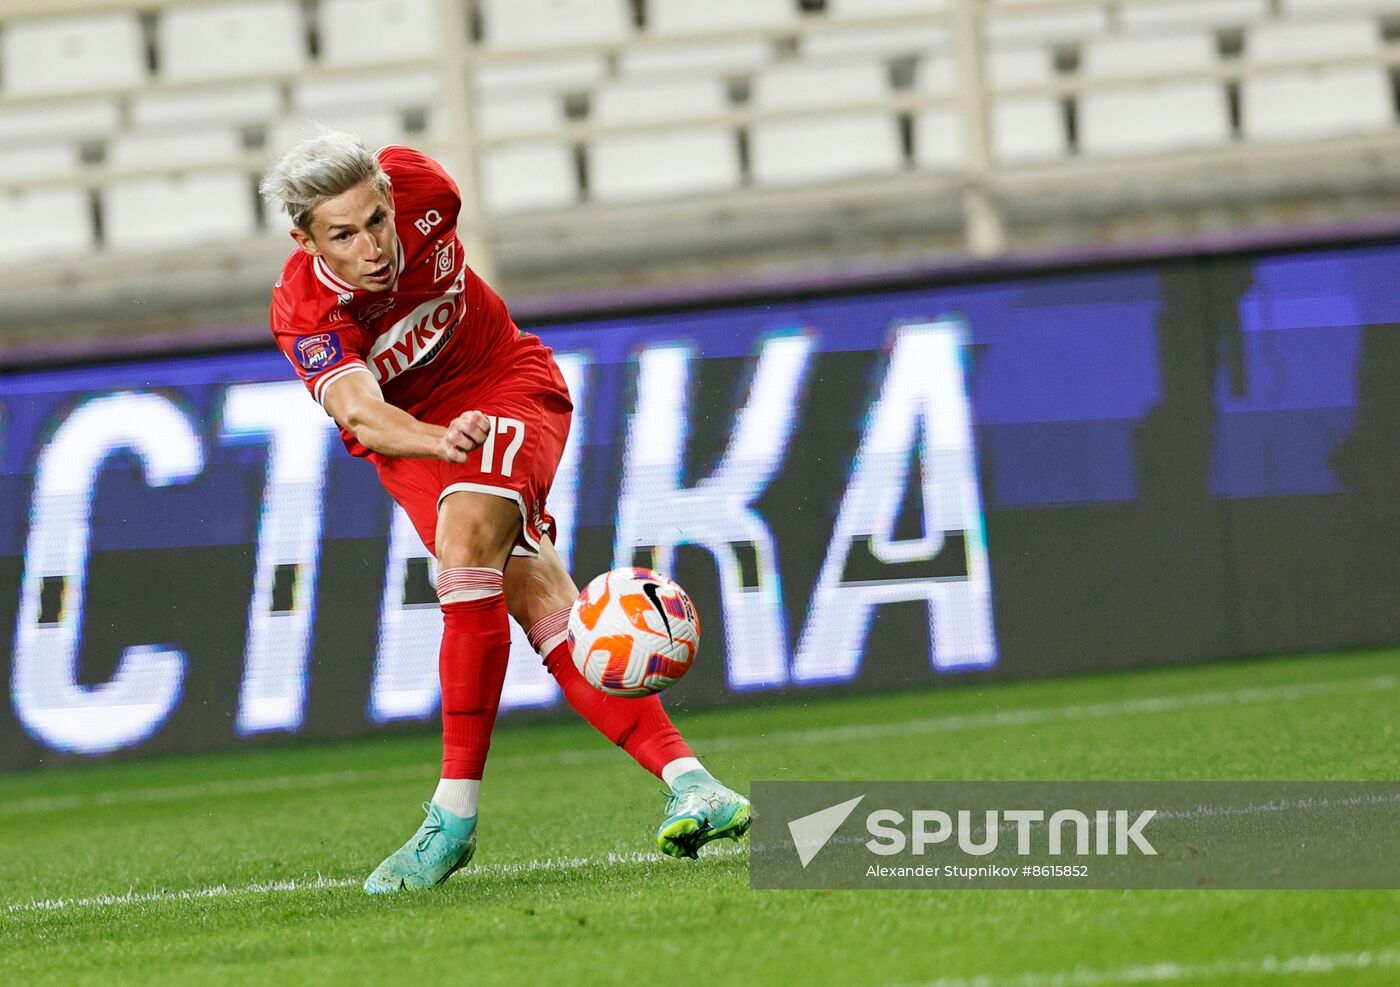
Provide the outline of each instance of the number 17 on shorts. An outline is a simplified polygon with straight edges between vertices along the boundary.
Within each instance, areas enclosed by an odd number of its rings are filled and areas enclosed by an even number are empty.
[[[489,432],[481,447],[481,472],[497,474],[502,477],[511,477],[516,455],[525,439],[525,424],[519,420],[502,416],[486,415],[489,426]]]

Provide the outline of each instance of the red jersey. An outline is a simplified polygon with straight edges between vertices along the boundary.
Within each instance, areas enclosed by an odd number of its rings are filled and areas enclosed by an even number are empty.
[[[415,149],[391,144],[375,154],[392,183],[398,248],[397,278],[388,292],[360,290],[337,277],[323,259],[299,249],[288,258],[273,291],[270,324],[278,344],[316,400],[323,404],[326,386],[350,373],[369,372],[376,377],[386,401],[423,421],[443,425],[470,408],[460,403],[465,394],[509,371],[519,351],[539,345],[516,328],[501,298],[467,267],[456,231],[461,202],[459,189],[438,163]],[[351,454],[364,457],[370,452],[343,428],[341,436]]]

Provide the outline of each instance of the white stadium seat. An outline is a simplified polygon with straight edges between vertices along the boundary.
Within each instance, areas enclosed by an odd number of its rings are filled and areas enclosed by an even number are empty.
[[[1400,10],[1400,0],[1283,0],[1285,14],[1321,14],[1332,16],[1343,14],[1368,13],[1382,13]]]
[[[301,5],[292,0],[252,0],[240,3],[227,3],[170,8],[159,17],[157,31],[161,75],[171,81],[234,77],[261,73],[293,72],[303,67],[306,61],[304,18]]]
[[[668,75],[674,77],[690,74],[706,74],[713,75],[747,73],[761,68],[773,60],[773,49],[770,43],[757,39],[742,39],[737,41],[655,45],[623,51],[619,58],[620,73],[625,77]]]
[[[76,173],[81,168],[81,158],[76,144],[41,144],[13,147],[0,145],[0,181],[18,183],[38,178],[64,176]]]
[[[956,170],[965,162],[965,143],[961,115],[956,103],[920,111],[914,119],[914,160],[918,167],[937,170]],[[926,95],[951,96],[956,92],[955,67],[950,56],[924,59],[917,67],[917,91]]]
[[[64,188],[60,189],[42,189],[7,193],[0,190],[0,227],[5,232],[0,237],[0,261],[23,261],[81,255],[93,250],[95,238],[88,193],[80,189]]]
[[[1203,32],[1178,35],[1120,38],[1098,41],[1085,46],[1081,58],[1081,69],[1086,77],[1101,79],[1128,76],[1149,76],[1155,74],[1209,70],[1218,66],[1218,57],[1213,38]]]
[[[952,110],[933,110],[920,113],[914,121],[915,164],[925,170],[956,171],[965,164],[965,143],[961,120],[957,112]]]
[[[1213,83],[1184,83],[1177,85],[1161,85],[1105,90],[1085,96],[1080,109],[1080,145],[1087,154],[1155,153],[1223,143],[1229,139],[1228,113],[1223,90]]]
[[[796,0],[650,0],[647,6],[648,14],[647,26],[650,32],[658,36],[751,29],[776,28],[785,27],[795,23],[797,13]]]
[[[437,101],[441,90],[441,79],[437,72],[414,70],[406,72],[360,72],[344,76],[306,79],[296,84],[292,91],[292,108],[309,117],[328,112],[362,112],[389,108],[400,109],[424,109]]]
[[[240,136],[232,130],[191,129],[153,134],[125,134],[114,139],[108,144],[107,163],[116,168],[153,168],[164,167],[177,168],[183,166],[228,162],[242,155],[243,149]]]
[[[483,65],[474,71],[475,86],[478,91],[507,94],[517,94],[527,92],[566,92],[586,89],[606,76],[607,68],[604,55],[580,54]]]
[[[916,56],[947,49],[949,36],[947,28],[937,24],[897,27],[881,27],[867,28],[843,26],[813,32],[803,39],[801,45],[803,54],[812,58],[855,56],[872,56],[890,58]]]
[[[1068,153],[1068,139],[1064,114],[1059,101],[1050,97],[1007,97],[995,101],[991,112],[990,131],[991,150],[995,158],[1005,164],[1029,163],[1065,157]]]
[[[563,101],[557,95],[536,93],[519,96],[496,96],[481,93],[477,98],[475,124],[478,135],[485,137],[500,137],[551,130],[561,127],[565,121]]]
[[[833,180],[857,175],[898,171],[903,165],[897,122],[892,114],[875,111],[842,112],[841,107],[883,100],[889,91],[885,69],[878,64],[854,63],[825,66],[795,65],[772,69],[753,78],[752,103],[756,109],[793,109],[829,107],[832,111],[819,116],[760,121],[753,126],[750,140],[753,176],[759,184],[788,184]]]
[[[948,0],[827,0],[827,9],[830,16],[837,18],[873,18],[887,15],[892,16],[904,16],[927,13],[932,14],[944,11],[948,6]]]
[[[320,9],[321,60],[329,66],[343,66],[432,56],[440,50],[441,31],[436,0],[325,0]]]
[[[599,137],[589,150],[592,198],[601,202],[635,200],[729,189],[738,185],[740,178],[737,139],[732,129],[717,124]],[[603,88],[594,95],[591,117],[600,125],[679,120],[700,117],[717,117],[727,108],[727,95],[723,84],[714,78],[665,83],[630,83]]]
[[[450,114],[443,108],[439,106],[432,106],[425,112],[424,123],[419,140],[426,139],[438,140],[449,138],[452,134],[450,122]],[[447,167],[444,158],[438,157],[439,162],[449,174],[453,174],[453,170]],[[405,140],[404,143],[416,146],[414,140]]]
[[[726,111],[728,99],[724,85],[716,79],[692,79],[667,82],[630,82],[603,87],[594,93],[591,104],[591,117],[600,124],[614,124],[648,122],[666,122],[688,118],[716,116]]]
[[[1067,156],[1068,140],[1064,115],[1059,98],[1053,95],[1029,95],[993,97],[989,123],[992,153],[1000,162],[1012,164],[1047,160]],[[985,65],[986,77],[993,88],[1048,86],[1054,81],[1055,73],[1051,52],[1046,48],[994,51],[989,54]]]
[[[1236,27],[1263,20],[1269,16],[1269,0],[1152,0],[1152,2],[1136,2],[1121,5],[1119,9],[1120,24],[1129,31],[1163,28],[1203,28]]]
[[[632,34],[633,27],[627,0],[482,0],[485,44],[498,49],[524,49],[623,41]]]
[[[592,198],[599,202],[632,201],[727,190],[738,186],[740,179],[737,139],[732,131],[719,127],[668,130],[645,134],[604,137],[597,140],[590,151]]]
[[[8,23],[0,37],[0,55],[4,68],[4,92],[13,95],[30,95],[104,89],[139,85],[146,76],[145,54],[139,21],[135,15],[123,13],[63,18],[50,20],[20,20]]]
[[[487,151],[482,158],[481,177],[484,204],[489,212],[500,214],[569,206],[577,201],[577,184],[573,154],[568,146],[558,141],[516,145]]]
[[[898,171],[902,164],[895,121],[889,117],[867,114],[834,112],[816,121],[777,121],[756,126],[752,138],[753,175],[757,183],[769,185],[785,185],[838,180],[857,176]]]
[[[1242,129],[1246,137],[1253,139],[1283,139],[1316,138],[1383,130],[1394,124],[1394,109],[1387,71],[1377,65],[1303,70],[1282,70],[1245,79],[1241,88]],[[1375,54],[1381,41],[1377,23],[1368,19],[1330,22],[1304,22],[1263,25],[1248,32],[1245,57],[1259,66],[1292,60]]]
[[[874,61],[825,65],[787,64],[773,68],[755,77],[752,86],[752,101],[756,107],[778,109],[836,107],[880,101],[889,95],[888,73],[884,66]]]
[[[202,88],[187,90],[155,90],[134,94],[130,103],[132,122],[139,127],[148,128],[183,124],[226,125],[261,123],[276,118],[282,110],[280,88],[271,82],[223,88]]]
[[[952,95],[957,89],[957,66],[952,55],[938,55],[922,58],[915,66],[916,89],[921,93],[932,95]]]
[[[58,102],[46,102],[0,108],[0,142],[21,141],[35,139],[90,139],[103,137],[117,130],[121,123],[120,108],[115,101],[108,99],[89,99]]]
[[[1225,142],[1231,137],[1226,87],[1217,81],[1164,81],[1089,89],[1079,99],[1080,147],[1089,154],[1112,154],[1162,152]],[[1100,41],[1086,46],[1082,56],[1082,70],[1086,78],[1102,79],[1211,69],[1218,61],[1213,39],[1203,34],[1176,36],[1158,36]]]
[[[314,118],[290,118],[279,121],[270,128],[267,137],[267,148],[274,153],[283,153],[303,140],[318,135],[321,127],[347,132],[360,137],[368,148],[372,150],[390,143],[409,142],[402,116],[399,112],[389,109],[372,110],[354,109],[317,114]]]
[[[1105,36],[1109,28],[1108,10],[1104,4],[1098,3],[1091,6],[1061,9],[1029,10],[1025,12],[989,13],[985,21],[984,32],[986,38],[994,47],[1028,43],[1046,43],[1079,41]]]
[[[1351,133],[1378,132],[1393,126],[1394,116],[1387,80],[1375,70],[1365,68],[1304,74],[1288,73],[1248,80],[1242,90],[1242,131],[1249,139],[1290,139],[1332,137]]]
[[[1245,53],[1247,58],[1260,64],[1301,59],[1375,54],[1381,41],[1378,23],[1370,19],[1357,18],[1343,20],[1286,22],[1259,26],[1248,32]]]
[[[1027,86],[1048,86],[1055,80],[1056,73],[1051,50],[1046,48],[1019,48],[988,52],[984,61],[984,72],[987,80],[993,88],[1005,88]]]
[[[221,244],[253,235],[256,228],[253,194],[249,176],[241,173],[213,173],[166,179],[119,181],[107,186],[103,194],[106,242],[114,250],[154,250],[210,244]]]

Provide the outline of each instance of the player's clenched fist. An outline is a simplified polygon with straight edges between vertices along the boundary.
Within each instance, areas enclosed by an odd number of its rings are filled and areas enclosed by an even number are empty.
[[[450,462],[464,462],[468,454],[482,445],[489,433],[490,425],[485,415],[478,411],[468,411],[459,416],[451,422],[442,438],[442,458]]]

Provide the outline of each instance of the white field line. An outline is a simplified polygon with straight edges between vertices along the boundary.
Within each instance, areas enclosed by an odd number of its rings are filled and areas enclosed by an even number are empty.
[[[78,898],[39,899],[8,904],[4,908],[4,914],[54,912],[77,908],[107,908],[172,902],[193,901],[331,889],[360,888],[364,878],[335,878],[318,875],[312,879],[262,882],[233,887],[222,885],[193,889],[107,894]],[[486,877],[508,877],[596,868],[608,869],[649,864],[669,860],[655,852],[609,853],[595,857],[563,857],[469,867],[460,872],[459,878]],[[714,847],[704,853],[706,858],[740,856],[748,851],[744,846]]]
[[[993,728],[1031,726],[1045,723],[1161,713],[1244,704],[1284,702],[1340,692],[1389,690],[1400,684],[1400,676],[1382,676],[1295,685],[1255,687],[1105,702],[951,715],[905,721],[822,728],[777,730],[760,734],[719,736],[692,741],[700,753],[772,743],[811,744],[849,742],[901,736]],[[330,788],[367,783],[421,780],[426,784],[432,781],[432,771],[420,765],[387,769],[359,769],[247,779],[234,779],[57,796],[35,796],[0,805],[0,817],[135,803],[165,802]],[[557,767],[610,760],[619,755],[602,744],[589,749],[500,756],[492,759],[493,771],[532,766]]]
[[[1066,971],[942,978],[924,983],[921,987],[1098,987],[1102,985],[1147,984],[1215,980],[1233,981],[1242,977],[1284,977],[1334,974],[1341,971],[1388,970],[1400,968],[1400,951],[1388,949],[1325,954],[1316,953],[1282,957],[1271,955],[1252,959],[1224,960],[1196,964],[1171,961],[1111,969],[1076,968]]]
[[[363,880],[354,878],[329,878],[319,875],[313,879],[260,882],[232,888],[225,885],[175,891],[131,892],[78,898],[38,899],[4,905],[4,913],[46,912],[85,907],[111,907],[175,901],[191,901],[251,895],[358,887]],[[478,866],[462,872],[466,876],[514,876],[582,869],[592,867],[610,868],[652,863],[666,859],[653,852],[608,853],[598,857],[565,857]],[[1394,799],[1367,797],[1338,800],[1310,799],[1273,802],[1250,806],[1200,806],[1183,813],[1163,812],[1163,816],[1196,817],[1220,815],[1245,815],[1297,810],[1305,811],[1390,801]],[[745,846],[712,847],[706,857],[736,857],[749,852]],[[832,843],[863,842],[860,836],[833,838]],[[951,980],[946,985],[982,984],[980,980],[969,981]]]
[[[719,738],[710,745],[730,746],[759,739],[775,738],[803,743],[874,739],[911,733],[935,733],[1008,726],[1036,725],[1053,721],[1108,718],[1126,715],[1149,714],[1203,708],[1294,700],[1340,692],[1394,689],[1400,682],[1400,676],[1384,675],[1363,679],[1353,679],[1285,686],[1247,687],[1230,690],[1016,710],[1001,710],[990,713],[958,714],[910,721],[804,730],[780,731],[764,734],[762,738]]]

